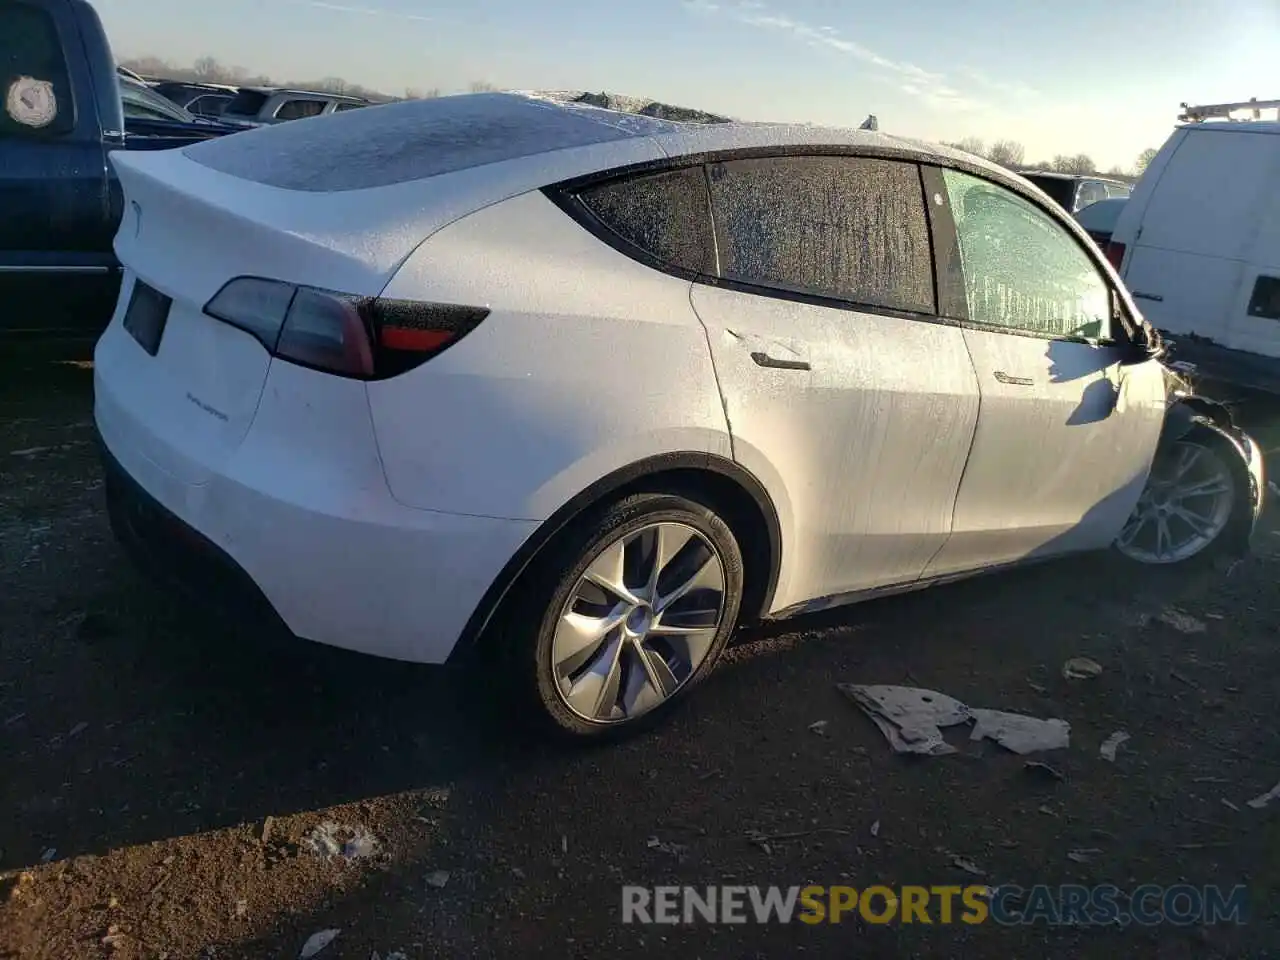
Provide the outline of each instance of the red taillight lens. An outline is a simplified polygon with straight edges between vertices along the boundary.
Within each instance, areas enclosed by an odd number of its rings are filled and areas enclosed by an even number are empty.
[[[1126,250],[1125,244],[1112,241],[1107,244],[1106,251],[1106,257],[1118,273],[1121,269]]]
[[[242,329],[259,339],[273,356],[326,372],[361,379],[383,379],[407,371],[434,357],[474,329],[489,314],[487,309],[467,306],[372,298],[242,276],[227,283],[205,306],[204,313]]]

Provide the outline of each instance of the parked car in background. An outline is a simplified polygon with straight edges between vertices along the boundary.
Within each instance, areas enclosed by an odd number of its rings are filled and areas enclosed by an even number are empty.
[[[198,121],[142,84],[117,70],[105,32],[93,7],[85,0],[0,0],[0,62],[6,65],[9,87],[0,101],[0,304],[0,334],[99,333],[106,323],[119,289],[120,270],[111,245],[123,212],[123,199],[108,160],[110,153],[181,147],[237,129]]]
[[[1116,222],[1108,253],[1149,320],[1175,341],[1177,359],[1194,363],[1199,374],[1245,387],[1280,393],[1280,189],[1280,122],[1191,122],[1176,129],[1150,164]]]
[[[1128,201],[1129,197],[1115,197],[1094,202],[1076,212],[1075,217],[1093,240],[1103,249],[1107,249],[1115,226],[1121,211]]]
[[[1259,452],[1222,409],[1173,392],[1155,341],[1101,253],[1072,219],[1019,177],[962,153],[868,132],[763,124],[673,122],[525,95],[481,94],[408,102],[249,133],[158,155],[113,154],[131,211],[115,241],[127,273],[115,317],[95,349],[95,406],[114,530],[144,566],[208,599],[219,590],[307,639],[414,662],[471,661],[502,700],[574,737],[612,736],[657,718],[711,670],[738,622],[786,616],[1078,551],[1112,547],[1136,563],[1177,563],[1246,545],[1266,491]]]
[[[129,120],[153,120],[176,124],[221,128],[228,132],[245,129],[251,125],[229,123],[217,118],[196,116],[162,95],[152,86],[121,76],[118,80],[126,124]]]
[[[141,83],[146,83],[146,80],[141,75],[130,69],[122,66],[117,66],[117,71],[119,75]]]
[[[222,115],[226,119],[257,125],[267,125],[350,110],[370,105],[371,100],[322,92],[262,87],[244,87],[239,89],[235,97],[224,109]]]
[[[216,84],[165,80],[157,82],[152,85],[157,92],[194,115],[215,118],[221,117],[238,92],[238,87]]]
[[[1074,214],[1092,204],[1105,199],[1128,197],[1132,191],[1131,185],[1122,181],[1094,176],[1086,176],[1045,171],[1018,171],[1020,175],[1033,183],[1070,213]]]

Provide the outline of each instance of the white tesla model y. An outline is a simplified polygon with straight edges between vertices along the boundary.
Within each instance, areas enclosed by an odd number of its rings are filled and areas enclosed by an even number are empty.
[[[613,735],[660,716],[712,669],[734,626],[1081,550],[1111,548],[1148,564],[1183,561],[1247,542],[1265,490],[1258,453],[1216,406],[1173,390],[1150,331],[1090,238],[1034,186],[969,156],[872,132],[736,123],[683,124],[521,94],[481,94],[381,106],[256,130],[174,151],[113,153],[127,203],[115,246],[125,272],[118,309],[95,351],[96,409],[114,528],[139,560],[203,598],[246,598],[303,638],[402,660],[437,663],[479,655],[490,675],[512,683],[552,728],[587,737]]]

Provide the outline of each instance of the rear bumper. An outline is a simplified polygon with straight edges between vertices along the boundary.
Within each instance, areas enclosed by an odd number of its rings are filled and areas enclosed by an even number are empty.
[[[99,369],[95,371],[95,417],[100,436],[110,518],[116,535],[137,564],[172,589],[244,622],[284,628],[296,637],[379,656],[419,663],[445,663],[490,586],[538,524],[531,522],[447,514],[405,507],[391,497],[375,460],[363,471],[338,456],[319,461],[283,449],[279,433],[252,427],[237,449],[215,468],[209,466],[196,482],[172,472],[173,448],[150,429],[147,418],[134,415]]]
[[[283,634],[292,633],[246,571],[223,550],[163,506],[129,475],[99,437],[99,453],[103,471],[107,510],[112,531],[135,565],[153,579],[199,605],[236,620],[245,620]]]

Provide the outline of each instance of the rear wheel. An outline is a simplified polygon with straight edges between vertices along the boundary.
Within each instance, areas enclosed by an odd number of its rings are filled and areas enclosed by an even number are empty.
[[[1116,549],[1130,560],[1149,565],[1171,565],[1214,555],[1229,544],[1239,540],[1240,523],[1248,524],[1247,474],[1237,452],[1226,439],[1209,427],[1199,426],[1158,453],[1145,488],[1133,512],[1116,541]]]
[[[513,681],[521,688],[524,700],[558,732],[585,739],[616,738],[658,721],[714,667],[738,620],[744,579],[740,548],[730,528],[712,508],[681,496],[654,493],[634,495],[582,517],[550,548],[513,605],[504,638]]]

